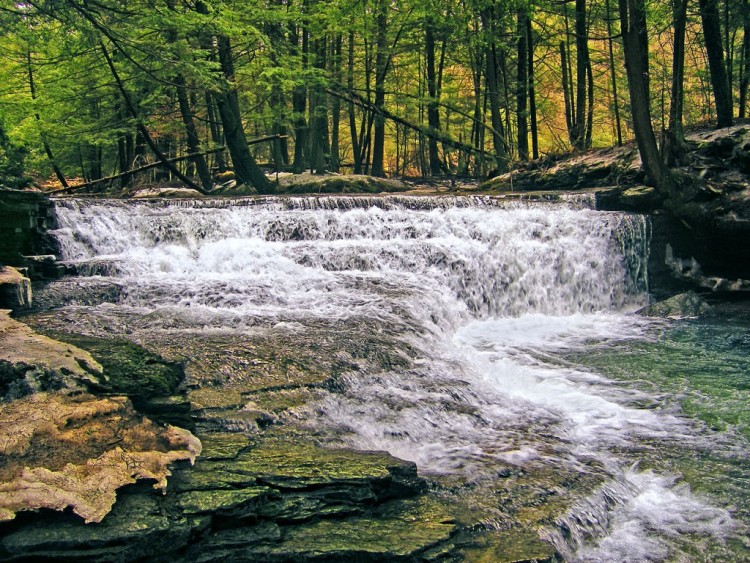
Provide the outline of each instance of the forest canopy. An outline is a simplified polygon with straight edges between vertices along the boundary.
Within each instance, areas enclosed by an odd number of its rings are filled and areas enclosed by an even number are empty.
[[[238,180],[266,193],[273,189],[262,170],[355,172],[376,175],[461,175],[478,177],[547,155],[622,144],[635,136],[651,183],[663,183],[668,167],[680,159],[684,126],[709,122],[724,126],[745,115],[750,74],[750,0],[223,0],[0,0],[0,174],[22,176],[21,164],[38,179],[53,177],[61,184],[113,177],[123,187],[134,181],[133,171],[151,163],[162,163],[148,170],[152,181],[175,179],[206,191],[219,173],[232,168]]]

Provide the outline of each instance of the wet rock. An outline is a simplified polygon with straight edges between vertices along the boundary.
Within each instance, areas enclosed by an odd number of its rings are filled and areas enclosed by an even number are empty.
[[[663,301],[648,306],[638,311],[638,314],[651,317],[676,318],[696,317],[704,315],[712,311],[712,307],[694,292],[690,291],[685,293],[679,294]]]
[[[36,280],[47,280],[58,279],[67,273],[67,266],[58,262],[56,255],[50,254],[43,255],[23,256],[23,263],[28,270],[30,278]]]
[[[18,310],[30,307],[32,302],[32,291],[30,279],[14,268],[7,266],[0,266],[0,308],[5,308],[13,310]]]

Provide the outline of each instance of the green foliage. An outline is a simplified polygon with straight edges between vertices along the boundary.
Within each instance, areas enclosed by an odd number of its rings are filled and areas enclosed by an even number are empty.
[[[27,152],[24,147],[15,145],[9,140],[1,123],[0,124],[0,187],[15,188],[22,188],[30,185],[30,179],[24,175],[24,161]]]
[[[100,177],[152,159],[135,130],[141,121],[168,157],[186,152],[186,132],[176,93],[177,76],[188,87],[190,107],[203,147],[210,148],[224,143],[211,95],[228,89],[237,90],[244,129],[251,138],[285,131],[290,152],[296,143],[305,146],[301,154],[309,161],[316,143],[322,143],[326,160],[335,149],[339,159],[352,163],[357,149],[366,169],[372,146],[378,41],[378,1],[324,0],[99,0],[95,3],[67,0],[22,3],[0,0],[0,107],[9,140],[3,147],[3,167],[24,163],[34,176],[49,176],[51,165],[45,142],[66,176]],[[397,0],[389,2],[382,49],[385,53],[385,109],[402,121],[387,123],[385,153],[391,172],[425,172],[427,107],[435,102],[427,92],[425,31],[429,28],[434,37],[440,85],[437,97],[441,137],[473,146],[476,152],[467,154],[444,142],[439,150],[449,169],[457,170],[459,160],[478,174],[494,149],[488,98],[487,61],[490,54],[495,57],[502,128],[510,158],[514,158],[518,34],[517,19],[519,12],[531,14],[535,72],[536,110],[542,154],[568,148],[559,45],[567,43],[570,66],[576,63],[572,3],[545,0]],[[594,146],[613,143],[613,96],[610,76],[616,76],[619,107],[629,107],[615,0],[587,0],[589,45],[596,96],[593,110]],[[668,111],[671,65],[671,3],[649,2],[652,108],[657,128]],[[711,117],[712,98],[696,20],[688,25],[688,44],[694,46],[687,58],[685,119],[688,124]],[[743,34],[740,4],[728,2],[724,32],[735,93],[748,70],[740,67]],[[132,117],[102,55],[102,45],[108,50],[138,114]],[[226,37],[232,46],[233,75],[227,78],[220,69],[218,37]],[[613,25],[614,72],[610,69],[607,16]],[[269,144],[252,147],[259,159],[271,159]],[[36,83],[36,99],[29,94],[29,69]],[[344,99],[332,99],[327,88],[348,94]],[[350,106],[348,98],[357,98],[361,103]],[[320,115],[328,125],[321,132]]]

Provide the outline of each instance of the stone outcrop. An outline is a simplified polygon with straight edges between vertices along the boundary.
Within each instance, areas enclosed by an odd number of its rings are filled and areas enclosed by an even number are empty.
[[[58,393],[39,393],[0,405],[0,503],[0,520],[13,519],[16,512],[44,508],[62,510],[69,507],[87,522],[99,522],[111,509],[116,499],[116,490],[139,479],[155,480],[154,488],[165,490],[171,462],[187,459],[193,461],[200,452],[200,442],[187,431],[171,426],[163,428],[137,414],[127,400],[121,397],[97,398],[87,394]]]
[[[251,560],[258,561],[340,561],[349,560],[382,561],[439,558],[442,548],[459,530],[446,502],[424,493],[425,482],[416,475],[416,466],[381,452],[359,452],[319,448],[290,434],[255,436],[223,433],[200,436],[205,448],[194,467],[176,467],[164,495],[158,496],[137,485],[123,490],[112,510],[99,524],[87,525],[62,515],[49,515],[22,526],[0,528],[0,558],[9,561],[36,558],[74,557],[82,561],[99,561],[170,558],[191,561]]]
[[[87,351],[36,333],[26,325],[10,318],[5,310],[0,315],[0,474],[0,521],[13,519],[17,512],[44,508],[59,510],[69,508],[87,522],[99,522],[112,509],[118,489],[139,479],[153,480],[156,488],[165,489],[170,464],[179,460],[194,460],[200,452],[200,442],[188,431],[172,426],[160,426],[136,412],[127,397],[96,397],[86,392],[87,388],[100,389],[109,384],[101,366]]]
[[[0,265],[0,308],[5,308],[13,310],[18,310],[30,307],[32,303],[32,291],[30,279],[14,268]]]
[[[36,333],[26,325],[10,318],[7,311],[0,311],[0,398],[10,399],[19,398],[35,392],[61,390],[81,390],[100,385],[105,378],[101,366],[89,353],[74,346],[66,344]]]
[[[0,190],[0,264],[21,265],[23,261],[22,256],[31,255],[48,254],[54,248],[51,239],[46,235],[46,230],[54,225],[54,212],[48,197],[41,192],[12,190]]]

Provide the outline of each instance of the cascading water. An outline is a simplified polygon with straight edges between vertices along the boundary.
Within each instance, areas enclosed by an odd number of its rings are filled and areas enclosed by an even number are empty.
[[[335,346],[351,365],[338,375],[336,389],[287,412],[287,421],[308,428],[326,444],[387,451],[416,462],[422,474],[484,490],[509,468],[527,474],[594,475],[590,489],[571,496],[555,482],[548,487],[569,499],[568,508],[543,525],[540,533],[567,559],[591,561],[665,560],[691,551],[675,539],[692,535],[723,540],[738,528],[728,511],[697,495],[658,464],[664,449],[715,447],[746,451],[743,439],[726,443],[683,414],[665,392],[612,378],[565,358],[585,350],[652,340],[655,323],[629,313],[647,302],[646,271],[649,226],[642,216],[592,211],[580,202],[505,204],[490,198],[305,198],[188,202],[58,201],[58,238],[63,256],[88,277],[51,287],[40,298],[65,307],[84,331],[140,335],[141,340],[182,331],[213,331],[237,336],[264,332],[283,339],[338,333]],[[487,508],[482,524],[492,527],[493,509]]]

